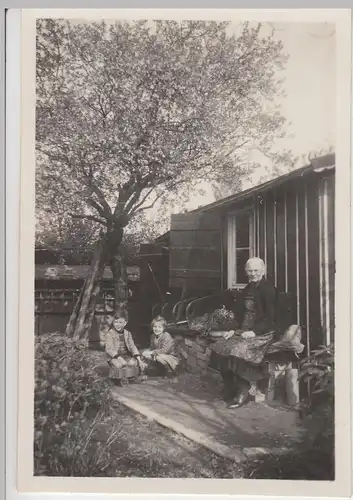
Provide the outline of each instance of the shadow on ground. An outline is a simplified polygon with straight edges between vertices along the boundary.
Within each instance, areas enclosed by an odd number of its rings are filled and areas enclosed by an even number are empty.
[[[287,448],[299,441],[302,434],[297,413],[281,407],[271,406],[267,404],[251,402],[245,406],[236,410],[229,410],[221,399],[221,384],[213,377],[200,377],[187,373],[180,376],[177,383],[167,380],[151,379],[141,384],[133,384],[123,388],[115,388],[114,392],[116,396],[138,404],[161,416],[182,425],[187,429],[203,434],[223,445],[239,448]]]

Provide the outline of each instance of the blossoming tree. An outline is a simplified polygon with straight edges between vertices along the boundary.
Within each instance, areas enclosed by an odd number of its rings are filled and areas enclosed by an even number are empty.
[[[274,102],[282,88],[277,74],[284,68],[286,60],[282,45],[270,35],[263,34],[261,25],[239,24],[234,30],[227,22],[184,21],[152,21],[83,23],[41,18],[37,25],[37,112],[36,116],[37,184],[37,208],[49,214],[60,211],[64,216],[93,222],[100,227],[90,271],[67,328],[67,334],[80,338],[86,334],[91,325],[104,266],[109,265],[113,272],[117,300],[124,299],[125,270],[119,248],[126,227],[135,217],[171,196],[191,189],[199,179],[216,184],[225,180],[237,186],[238,179],[254,167],[249,158],[249,150],[257,149],[270,153],[274,138],[283,135],[284,120]]]

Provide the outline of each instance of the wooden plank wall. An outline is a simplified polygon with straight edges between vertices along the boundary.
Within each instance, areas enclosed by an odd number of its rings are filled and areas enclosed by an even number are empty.
[[[170,245],[169,249],[170,255],[169,278],[170,285],[176,287],[187,288],[190,290],[203,290],[206,292],[222,288],[223,274],[222,239],[222,222],[219,214],[212,212],[210,213],[196,213],[176,214],[171,216]]]
[[[319,212],[320,222],[319,230],[321,256],[320,279],[320,287],[322,291],[321,298],[321,305],[323,329],[326,335],[328,343],[334,340],[335,317],[334,313],[335,301],[335,247],[334,243],[335,227],[335,179],[332,175],[323,178],[319,186],[320,198]]]
[[[320,259],[319,208],[320,198],[319,187],[319,183],[315,177],[314,179],[306,184],[306,208],[307,218],[306,222],[307,232],[307,273],[306,277],[307,281],[307,291],[308,295],[307,299],[309,330],[310,328],[310,344],[315,347],[325,342],[324,332],[322,327],[320,278]]]
[[[265,260],[267,268],[267,277],[277,288],[279,292],[291,292],[296,299],[297,309],[297,322],[304,328],[304,337],[308,352],[320,344],[329,342],[333,338],[334,322],[334,174],[322,179],[321,175],[315,174],[299,181],[296,181],[254,198],[256,238],[256,250],[258,255]]]

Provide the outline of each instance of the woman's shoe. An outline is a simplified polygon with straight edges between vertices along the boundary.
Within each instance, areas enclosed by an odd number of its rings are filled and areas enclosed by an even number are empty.
[[[248,402],[250,398],[249,396],[249,392],[243,392],[237,397],[232,400],[227,406],[227,408],[231,409],[235,409],[239,408],[243,406]]]
[[[228,404],[227,407],[229,409],[236,409],[241,407],[245,405],[249,400],[249,398],[247,397],[245,398],[240,398],[236,401],[234,401]]]

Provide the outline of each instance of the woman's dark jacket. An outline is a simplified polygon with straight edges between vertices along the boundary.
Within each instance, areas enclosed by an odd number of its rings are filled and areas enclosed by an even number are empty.
[[[276,290],[270,282],[265,278],[263,278],[257,283],[250,282],[243,290],[241,296],[236,301],[234,312],[235,312],[237,323],[234,327],[244,329],[244,323],[243,325],[245,311],[244,304],[246,298],[252,297],[254,301],[256,314],[255,315],[255,322],[252,328],[250,328],[257,336],[275,330],[276,300]]]

